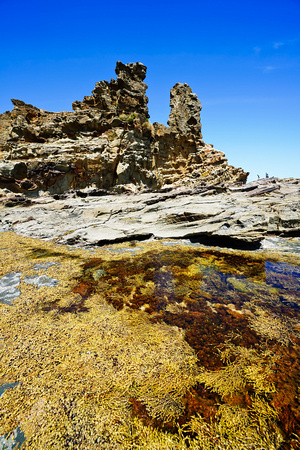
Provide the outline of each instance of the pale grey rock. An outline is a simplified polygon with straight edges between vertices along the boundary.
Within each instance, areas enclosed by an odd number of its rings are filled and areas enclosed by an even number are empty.
[[[74,245],[74,244],[82,246],[87,245],[103,245],[110,242],[119,242],[125,240],[127,236],[124,231],[119,230],[112,227],[103,225],[96,226],[92,226],[77,230],[60,239],[58,243],[62,243],[70,245]]]
[[[11,273],[7,274],[0,279],[0,302],[5,304],[9,304],[10,305],[13,300],[20,296],[21,292],[18,288],[19,283],[20,285],[20,280],[21,272],[13,272],[15,273]]]
[[[59,281],[59,280],[46,276],[48,275],[43,274],[41,275],[26,276],[23,281],[28,284],[33,284],[37,286],[37,288],[44,287],[42,286],[50,287],[54,287],[58,285]]]
[[[12,230],[19,234],[44,239],[55,239],[59,243],[80,246],[103,245],[108,243],[151,238],[162,239],[167,238],[176,239],[180,238],[211,242],[221,246],[245,246],[255,248],[269,236],[287,237],[300,236],[300,209],[299,184],[293,181],[277,180],[276,184],[280,188],[267,194],[249,197],[246,191],[232,191],[225,188],[208,196],[203,196],[202,190],[187,190],[179,187],[160,193],[149,192],[130,194],[105,195],[100,197],[88,196],[86,198],[70,197],[63,200],[55,200],[50,197],[40,197],[33,200],[30,207],[0,208],[0,231]]]
[[[27,167],[25,163],[23,162],[19,162],[11,161],[3,160],[5,161],[0,161],[0,176],[7,177],[15,178],[20,179],[24,179],[27,175]]]

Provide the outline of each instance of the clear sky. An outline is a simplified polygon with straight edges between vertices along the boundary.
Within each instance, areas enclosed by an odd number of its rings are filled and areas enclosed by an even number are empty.
[[[268,174],[280,177],[300,177],[300,0],[236,0],[158,1],[44,0],[0,0],[0,113],[12,109],[10,98],[17,98],[43,109],[52,111],[71,110],[72,102],[90,94],[96,81],[115,79],[115,64],[118,59],[125,63],[140,61],[148,67],[147,77],[150,120],[167,124],[169,112],[169,91],[176,82],[187,82],[202,102],[201,120],[204,140],[226,153],[229,163],[250,172],[249,180]]]

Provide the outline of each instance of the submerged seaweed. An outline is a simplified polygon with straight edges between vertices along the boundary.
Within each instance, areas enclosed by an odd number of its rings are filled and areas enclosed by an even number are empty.
[[[18,426],[25,434],[24,448],[129,449],[270,449],[299,448],[300,417],[299,390],[300,356],[300,318],[297,282],[293,285],[293,278],[298,279],[299,261],[287,255],[280,260],[275,256],[209,249],[185,245],[167,246],[162,243],[142,243],[135,254],[123,244],[116,245],[113,253],[110,248],[97,250],[93,256],[86,249],[69,252],[67,248],[28,238],[20,238],[11,233],[3,233],[0,237],[2,247],[10,246],[12,252],[2,251],[2,277],[9,273],[19,273],[20,296],[9,306],[0,304],[0,381],[14,388],[5,390],[0,399],[0,435],[9,436]],[[60,282],[37,287],[26,281],[42,276]]]

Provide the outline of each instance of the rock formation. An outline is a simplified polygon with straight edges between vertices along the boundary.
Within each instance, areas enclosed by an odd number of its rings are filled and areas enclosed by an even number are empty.
[[[201,104],[196,94],[192,93],[192,89],[186,84],[177,83],[170,91],[170,102],[171,110],[168,122],[168,125],[174,130],[183,135],[194,135],[201,139],[202,139],[200,118]]]
[[[144,80],[146,73],[146,67],[140,63],[125,64],[117,62],[116,68],[117,80],[97,82],[91,96],[84,97],[83,102],[75,101],[72,106],[74,111],[57,113],[45,111],[19,100],[11,100],[14,106],[13,110],[0,115],[0,187],[5,187],[15,192],[27,193],[45,191],[52,193],[61,193],[70,189],[81,189],[91,185],[99,189],[129,190],[138,190],[146,188],[158,189],[167,184],[178,185],[190,187],[208,184],[245,182],[248,174],[241,169],[230,166],[223,153],[204,143],[202,139],[200,117],[201,103],[187,84],[177,83],[171,90],[171,112],[167,127],[159,123],[149,124],[146,92],[147,86]]]
[[[140,63],[130,63],[125,65],[119,61],[117,63],[115,71],[118,76],[116,81],[112,79],[110,83],[106,81],[97,82],[91,96],[86,96],[82,102],[78,101],[73,102],[72,106],[74,110],[82,110],[91,108],[95,108],[107,114],[107,117],[118,117],[125,115],[135,114],[139,116],[139,120],[143,122],[150,117],[147,106],[148,100],[145,94],[148,86],[143,81],[146,75],[146,66]]]
[[[164,189],[159,192],[144,192],[133,195],[112,194],[99,197],[99,190],[89,189],[52,196],[44,195],[32,199],[19,194],[8,193],[2,197],[0,192],[0,232],[12,231],[20,235],[49,240],[55,239],[56,243],[86,247],[103,245],[126,241],[141,241],[147,239],[188,239],[208,245],[215,245],[223,247],[255,249],[267,238],[276,243],[275,248],[284,243],[283,238],[292,239],[284,241],[286,246],[294,245],[294,250],[300,254],[300,180],[268,178],[259,180],[240,186],[220,187],[206,186],[197,186],[193,190],[180,187]]]

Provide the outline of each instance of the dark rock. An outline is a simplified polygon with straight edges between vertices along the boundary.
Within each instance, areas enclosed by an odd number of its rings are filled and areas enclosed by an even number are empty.
[[[25,197],[16,195],[17,196],[11,196],[6,199],[3,200],[3,205],[6,207],[25,206],[27,206],[31,205],[31,200],[26,198]]]
[[[38,188],[38,186],[30,180],[29,179],[26,179],[22,180],[18,183],[21,190],[24,191],[29,191],[27,192],[36,191]]]
[[[27,167],[25,163],[23,162],[2,161],[0,161],[0,162],[0,175],[4,176],[5,177],[18,179],[20,180],[26,178],[27,174]]]
[[[104,189],[91,189],[93,190],[89,190],[88,193],[89,196],[93,196],[97,197],[98,196],[102,196],[112,194],[111,192]]]
[[[272,191],[280,189],[280,186],[270,186],[268,187],[263,187],[255,189],[248,194],[249,197],[251,197],[266,194],[272,192]]]
[[[55,200],[64,200],[68,197],[67,194],[54,194],[53,197]]]
[[[76,190],[76,195],[81,198],[86,198],[88,194],[86,193],[88,192],[83,192],[79,190]]]

